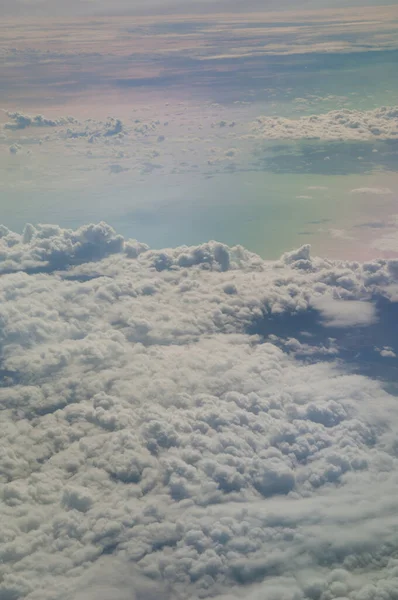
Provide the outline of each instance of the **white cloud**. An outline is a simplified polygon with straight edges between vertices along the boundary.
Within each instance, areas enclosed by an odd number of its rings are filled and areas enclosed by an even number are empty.
[[[395,353],[390,347],[385,347],[380,350],[379,348],[379,351],[380,355],[384,358],[396,358],[397,355]]]
[[[59,126],[78,122],[72,117],[62,117],[55,119],[48,119],[41,115],[32,116],[15,111],[17,112],[7,112],[8,117],[12,119],[12,121],[4,124],[4,129],[13,130],[18,130],[25,129],[29,127],[59,127]]]
[[[292,119],[281,117],[260,116],[251,124],[251,135],[261,139],[294,139],[353,140],[398,139],[398,107],[381,107],[373,110],[365,111],[344,109],[331,111],[323,114],[319,114]]]
[[[376,188],[364,187],[362,188],[358,188],[351,190],[352,195],[353,194],[366,195],[391,195],[393,192],[388,188]]]
[[[123,138],[126,133],[126,128],[123,122],[117,118],[112,117],[105,121],[99,121],[92,119],[87,119],[83,124],[78,122],[77,120],[72,120],[71,123],[74,123],[78,126],[74,128],[69,127],[60,130],[59,136],[63,138],[76,140],[81,139],[86,140],[90,143],[95,143],[99,141],[109,140],[106,138],[114,138],[119,139]],[[60,123],[62,126],[64,123]]]
[[[162,586],[135,572],[127,562],[120,559],[113,559],[109,556],[101,559],[84,573],[73,588],[69,597],[74,600],[158,600],[159,597],[165,600],[169,597],[168,593]]]
[[[330,236],[336,239],[343,239],[350,240],[355,239],[354,237],[349,234],[346,230],[342,229],[330,228],[328,232]]]
[[[101,224],[83,227],[75,231],[63,229],[53,225],[40,225],[36,228],[29,224],[25,228],[22,236],[14,234],[2,225],[0,229],[0,247],[2,252],[1,256],[0,273],[22,269],[24,270],[45,269],[51,270],[64,268],[72,264],[100,258],[112,253],[121,251],[124,242],[122,236],[116,236],[112,228],[102,222]]]
[[[366,326],[376,322],[377,317],[374,305],[369,302],[348,300],[347,301],[330,298],[324,296],[320,299],[315,301],[314,305],[320,312],[325,322],[326,326],[331,327],[347,327]]]
[[[32,600],[194,598],[270,598],[274,599],[383,598],[396,587],[394,551],[398,545],[395,515],[397,402],[376,380],[352,373],[339,363],[297,360],[291,328],[285,344],[278,348],[276,336],[267,338],[267,329],[281,317],[305,318],[320,301],[319,314],[336,323],[368,325],[373,322],[374,310],[366,300],[371,294],[388,297],[390,287],[398,283],[397,261],[381,260],[363,264],[312,258],[309,245],[284,255],[279,262],[266,262],[240,247],[230,248],[212,241],[201,246],[154,251],[135,241],[125,241],[104,223],[72,231],[53,226],[27,226],[22,236],[1,229],[0,334],[2,376],[0,436],[1,515],[0,550],[0,597]],[[339,349],[337,340],[329,344],[330,356]],[[308,331],[308,346],[318,347]]]

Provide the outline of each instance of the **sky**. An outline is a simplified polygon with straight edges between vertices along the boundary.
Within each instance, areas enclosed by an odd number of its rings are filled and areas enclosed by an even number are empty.
[[[398,513],[395,499],[398,477],[398,77],[398,4],[354,2],[145,2],[0,0],[0,82],[0,523],[0,600],[397,600],[398,581]]]
[[[256,0],[251,0],[244,5],[236,0],[219,0],[215,2],[208,0],[192,0],[188,2],[181,0],[150,0],[144,3],[128,0],[72,0],[65,4],[62,0],[2,0],[2,14],[34,17],[39,15],[48,16],[65,16],[110,14],[112,15],[120,13],[133,15],[142,14],[179,14],[219,12],[228,11],[232,12],[267,11],[272,11],[320,9],[324,8],[376,6],[395,5],[391,0],[335,0],[332,6],[329,0],[302,0],[298,6],[295,0],[267,0],[263,2]]]
[[[211,239],[244,246],[266,258],[278,258],[281,253],[309,242],[319,255],[362,260],[392,253],[382,240],[394,234],[396,207],[397,122],[396,107],[397,14],[394,5],[383,8],[363,7],[360,20],[356,8],[274,12],[223,13],[216,15],[162,15],[100,17],[11,17],[2,24],[3,60],[0,70],[3,83],[0,145],[4,225],[21,232],[26,222],[54,222],[69,228],[104,219],[123,235],[139,239],[153,247],[203,243]],[[378,221],[379,227],[365,226]]]

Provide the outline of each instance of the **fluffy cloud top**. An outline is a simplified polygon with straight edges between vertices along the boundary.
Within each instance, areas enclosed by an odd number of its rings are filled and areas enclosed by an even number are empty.
[[[73,264],[102,258],[110,254],[121,251],[124,245],[123,236],[117,236],[111,227],[105,224],[85,226],[76,231],[62,229],[58,226],[48,225],[40,225],[36,228],[29,224],[25,228],[22,236],[12,233],[5,226],[0,226],[0,273],[22,269],[27,271],[63,269]]]
[[[318,312],[320,329],[325,312],[335,320],[341,306],[369,307],[363,311],[371,317],[375,296],[387,303],[398,280],[398,261],[381,260],[364,264],[312,259],[308,245],[284,255],[279,262],[266,262],[240,247],[230,248],[212,241],[201,246],[154,251],[135,241],[125,241],[104,223],[72,231],[53,226],[27,226],[22,236],[2,229],[1,250],[3,273],[0,279],[1,418],[0,597],[5,599],[54,600],[193,598],[296,600],[394,600],[398,585],[396,555],[398,544],[395,494],[398,471],[396,454],[397,402],[378,381],[354,373],[338,362],[311,360],[311,350],[321,351],[306,319],[322,299],[330,304]],[[307,353],[303,361],[294,356],[298,344],[291,326],[285,327],[283,345],[271,331],[276,322],[291,324],[295,318],[306,332]],[[352,324],[352,311],[340,311],[346,327]],[[361,325],[370,327],[371,318],[365,318]],[[338,353],[338,339],[332,345]]]
[[[30,127],[57,127],[59,126],[78,122],[72,117],[62,117],[55,119],[48,119],[41,115],[32,116],[18,112],[7,112],[8,117],[12,119],[12,121],[5,124],[3,129],[14,130],[21,130]]]
[[[281,117],[271,117],[261,116],[252,124],[251,133],[257,137],[268,139],[296,139],[355,140],[398,139],[398,106],[393,107],[381,107],[373,110],[365,111],[344,109],[331,111],[327,113],[301,117],[297,119],[292,119]]]

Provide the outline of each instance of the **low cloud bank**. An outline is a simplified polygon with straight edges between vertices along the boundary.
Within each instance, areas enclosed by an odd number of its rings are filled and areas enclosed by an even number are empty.
[[[393,140],[398,139],[398,106],[393,107],[381,107],[373,110],[365,111],[345,109],[335,110],[326,113],[300,117],[296,119],[292,119],[281,117],[274,117],[260,116],[251,125],[251,134],[259,138],[270,139],[309,139],[332,140]]]
[[[398,404],[381,382],[359,374],[340,359],[339,331],[367,332],[379,317],[380,302],[393,307],[397,296],[398,260],[378,260],[363,264],[311,257],[309,245],[284,255],[279,261],[268,262],[240,247],[230,248],[217,242],[157,251],[118,235],[104,222],[72,231],[49,225],[27,226],[22,235],[1,229],[0,334],[2,383],[0,401],[2,407],[0,468],[1,490],[0,598],[32,600],[194,598],[292,600],[394,600],[398,584],[396,558],[398,544],[396,507]],[[390,339],[373,350],[383,363],[397,359]],[[314,314],[330,345],[321,348],[307,315]],[[273,327],[281,319],[285,330],[276,337]],[[307,344],[293,337],[298,330]],[[380,357],[380,348],[388,348],[388,355]]]
[[[77,123],[77,120],[70,116],[55,118],[57,119],[50,119],[40,115],[31,116],[17,111],[13,112],[7,112],[7,116],[12,120],[4,125],[4,129],[13,130],[22,130],[31,127],[58,127],[64,125]]]

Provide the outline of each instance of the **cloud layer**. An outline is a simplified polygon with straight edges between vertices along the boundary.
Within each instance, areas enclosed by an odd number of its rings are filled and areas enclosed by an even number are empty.
[[[27,226],[22,236],[3,229],[1,243],[3,274],[0,280],[2,448],[0,456],[1,492],[0,597],[35,600],[113,598],[264,598],[274,600],[393,599],[397,586],[395,553],[397,549],[395,494],[397,477],[396,434],[398,419],[396,401],[379,382],[358,374],[337,360],[340,350],[336,328],[366,330],[379,315],[374,304],[376,296],[391,305],[398,282],[397,260],[380,260],[365,264],[337,262],[311,258],[308,246],[284,255],[279,262],[266,262],[240,247],[232,248],[213,242],[200,246],[154,251],[135,241],[125,241],[104,223],[72,231],[53,226]],[[319,345],[305,318],[315,311],[329,347]],[[300,319],[306,345],[293,337],[292,319]],[[286,325],[283,336],[270,335],[277,321]],[[381,343],[390,353],[379,360],[394,361],[394,347]]]
[[[301,117],[297,119],[292,119],[280,117],[258,117],[252,125],[251,131],[254,135],[267,139],[303,139],[342,140],[393,140],[398,139],[398,107],[381,107],[373,110],[365,111],[345,109],[335,110],[322,114]]]
[[[30,116],[17,111],[15,112],[7,112],[8,117],[12,120],[4,125],[4,129],[9,130],[21,130],[30,127],[56,127],[78,122],[72,117],[63,117],[55,119],[49,119],[41,115]]]

